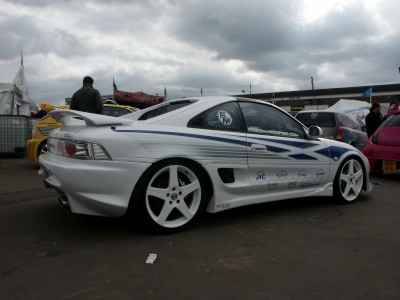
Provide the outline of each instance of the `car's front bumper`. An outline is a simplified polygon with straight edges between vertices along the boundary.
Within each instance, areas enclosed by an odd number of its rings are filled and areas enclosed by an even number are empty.
[[[66,158],[50,154],[44,154],[39,157],[39,162],[41,166],[39,173],[45,177],[44,181],[47,187],[55,188],[64,204],[69,206],[72,212],[82,214],[112,217],[119,217],[124,215],[127,209],[136,183],[149,165],[148,163],[143,163],[112,161],[80,160]]]

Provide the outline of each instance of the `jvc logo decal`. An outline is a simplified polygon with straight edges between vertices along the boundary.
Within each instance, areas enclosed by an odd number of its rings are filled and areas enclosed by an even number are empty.
[[[263,171],[259,171],[256,175],[256,179],[258,182],[262,182],[265,181],[265,173]]]

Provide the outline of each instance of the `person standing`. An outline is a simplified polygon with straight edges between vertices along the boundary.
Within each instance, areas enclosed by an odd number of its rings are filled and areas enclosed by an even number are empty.
[[[397,96],[396,103],[392,105],[392,106],[388,111],[386,117],[387,118],[388,118],[393,115],[400,111],[399,108],[400,100],[400,96]]]
[[[366,117],[365,121],[366,121],[367,134],[368,136],[369,137],[374,134],[374,133],[379,126],[383,123],[383,117],[380,111],[381,107],[379,103],[374,102],[371,106],[370,111]]]
[[[70,104],[70,109],[75,110],[92,113],[102,114],[103,108],[103,104],[101,96],[98,90],[93,88],[94,81],[91,77],[87,76],[83,78],[83,86],[73,94]]]

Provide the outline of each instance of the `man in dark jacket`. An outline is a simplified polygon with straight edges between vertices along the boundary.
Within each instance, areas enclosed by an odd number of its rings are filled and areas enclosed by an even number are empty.
[[[103,109],[103,105],[101,96],[98,90],[93,88],[94,81],[91,77],[87,76],[83,80],[83,86],[77,91],[73,94],[70,104],[70,109],[98,114],[102,114]]]
[[[374,134],[374,133],[378,127],[382,124],[383,120],[383,118],[380,112],[381,108],[380,104],[378,103],[373,103],[370,109],[370,113],[367,115],[365,120],[366,122],[367,133],[368,137],[369,137]]]

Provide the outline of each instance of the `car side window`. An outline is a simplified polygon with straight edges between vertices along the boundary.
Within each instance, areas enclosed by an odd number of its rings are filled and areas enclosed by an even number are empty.
[[[357,118],[357,121],[361,130],[361,131],[366,132],[366,126],[361,120]]]
[[[240,107],[242,111],[247,132],[253,134],[267,135],[296,138],[305,138],[305,131],[301,125],[288,115],[273,106],[265,105],[258,103],[244,102],[240,102]]]
[[[188,101],[185,100],[181,101],[175,101],[171,103],[166,103],[169,105],[165,105],[148,111],[141,116],[139,118],[140,121],[146,120],[159,116],[178,109],[194,103],[194,102],[187,100]]]
[[[199,115],[194,118],[189,122],[188,127],[196,128],[200,128],[212,130],[237,131],[244,131],[243,121],[242,119],[241,112],[237,103],[238,102],[228,102],[214,107]]]
[[[358,123],[355,119],[352,118],[352,116],[345,114],[340,114],[339,117],[340,122],[341,126],[346,127],[360,131],[361,131],[361,129]]]

